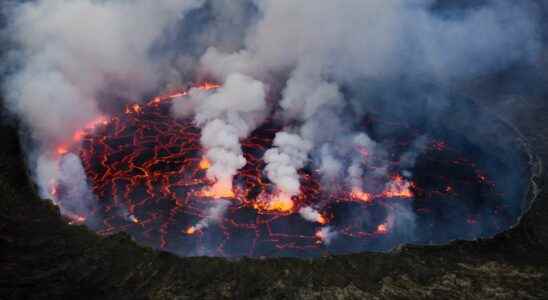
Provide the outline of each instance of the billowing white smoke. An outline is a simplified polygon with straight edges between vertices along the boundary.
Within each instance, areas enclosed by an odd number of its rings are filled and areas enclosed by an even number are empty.
[[[40,169],[40,171],[54,172],[58,174],[46,174],[49,176],[53,176],[53,178],[58,178],[58,183],[62,184],[64,188],[62,192],[63,194],[63,204],[61,207],[61,213],[73,218],[80,216],[86,216],[90,214],[95,206],[96,200],[87,183],[85,172],[80,159],[77,155],[70,153],[60,159],[59,165],[54,166],[49,170]],[[94,220],[88,220],[88,225],[94,225],[90,221]]]
[[[308,207],[303,207],[299,210],[299,214],[306,220],[310,222],[316,222],[322,224],[326,222],[326,221],[322,215],[315,209],[311,207],[307,206]]]
[[[324,144],[320,147],[319,160],[319,165],[320,163],[319,171],[327,181],[329,184],[329,182],[338,180],[341,173],[343,169],[343,165],[341,161],[336,156],[334,152],[332,145],[328,144]]]
[[[236,71],[266,80],[273,74],[290,71],[279,105],[282,109],[280,115],[288,122],[299,122],[299,126],[292,128],[293,140],[312,145],[300,150],[298,159],[294,159],[281,147],[275,143],[274,148],[266,152],[267,175],[281,190],[291,195],[298,193],[298,179],[295,169],[302,165],[302,158],[314,150],[320,153],[320,169],[329,178],[340,174],[342,166],[334,150],[340,141],[337,136],[349,136],[355,134],[345,126],[328,128],[321,123],[340,124],[344,123],[343,111],[348,110],[349,100],[344,98],[340,91],[340,85],[353,83],[357,80],[384,80],[403,75],[410,76],[428,76],[436,80],[459,79],[489,71],[528,56],[536,50],[534,22],[528,16],[529,12],[524,5],[499,3],[483,6],[468,13],[462,18],[446,19],[433,15],[429,10],[432,0],[405,1],[399,0],[346,1],[344,5],[330,0],[311,1],[265,0],[256,3],[263,17],[249,33],[246,39],[244,48],[231,53],[225,53],[212,47],[201,58],[204,69],[220,78],[225,78]],[[357,157],[348,169],[353,187],[363,172],[360,168]],[[509,53],[503,49],[521,49]],[[318,24],[326,24],[319,31]],[[472,56],[475,63],[469,63]]]
[[[317,113],[323,110],[336,111],[344,107],[343,98],[336,84],[327,82],[318,77],[315,69],[313,65],[311,68],[297,68],[288,82],[281,99],[280,104],[283,118],[290,121],[297,120],[302,123],[301,127],[292,133],[282,131],[277,134],[274,141],[273,148],[265,152],[266,170],[269,179],[286,195],[293,196],[298,194],[300,185],[297,171],[304,166],[308,159],[309,153],[317,142],[317,136],[325,133],[318,134],[315,121],[319,121],[323,116]]]
[[[36,167],[33,171],[43,191],[47,191],[51,181],[59,181],[61,173],[54,174],[50,171],[58,162],[59,157],[51,153],[55,145],[71,139],[73,134],[100,115],[99,109],[100,95],[105,92],[128,98],[138,98],[143,92],[158,88],[165,62],[150,55],[151,50],[162,37],[165,31],[176,24],[188,11],[203,4],[204,0],[165,0],[159,1],[137,0],[132,1],[54,0],[37,0],[15,5],[9,17],[14,20],[9,28],[10,35],[20,50],[11,56],[20,69],[8,78],[5,86],[7,107],[21,118],[30,129],[40,148],[29,158]],[[47,192],[42,192],[43,196],[54,198]]]
[[[354,136],[352,140],[352,145],[358,149],[356,149],[359,154],[353,156],[352,162],[348,168],[348,177],[349,183],[353,191],[361,192],[363,189],[362,185],[364,172],[363,167],[365,163],[367,158],[372,157],[378,155],[380,150],[378,145],[365,134],[363,133],[359,133]],[[381,170],[377,170],[377,175],[384,175],[381,167]]]
[[[19,53],[22,69],[9,80],[7,91],[10,107],[24,119],[38,138],[55,142],[71,136],[74,131],[81,128],[98,115],[97,100],[99,93],[104,92],[112,86],[118,86],[122,96],[137,97],[143,92],[157,87],[160,79],[160,68],[162,62],[151,57],[150,50],[162,37],[164,31],[181,19],[187,11],[202,4],[203,0],[166,0],[153,2],[144,0],[127,1],[57,0],[41,0],[20,4],[14,11],[12,36],[23,51]],[[46,107],[48,112],[44,113]]]
[[[318,111],[327,108],[334,110],[339,109],[344,105],[343,101],[343,97],[339,91],[337,84],[323,80],[320,76],[322,70],[317,70],[314,66],[310,67],[302,65],[298,65],[300,66],[293,72],[291,77],[286,84],[280,104],[283,109],[283,115],[286,119],[293,120],[307,121],[315,116]]]
[[[381,79],[403,74],[417,74],[456,78],[488,71],[529,55],[537,48],[535,24],[528,4],[511,1],[498,1],[476,8],[457,18],[446,18],[433,15],[430,10],[433,0],[372,0],[368,1],[354,0],[345,1],[345,5],[330,0],[310,0],[302,1],[280,0],[257,1],[262,17],[254,28],[248,31],[245,48],[233,53],[223,53],[212,47],[202,58],[203,65],[218,76],[223,77],[234,72],[261,74],[305,66],[324,78],[332,78],[339,82],[348,82],[358,78],[374,78]],[[318,30],[318,24],[323,24],[322,30]],[[510,54],[506,49],[515,49]]]
[[[207,172],[209,178],[231,190],[233,174],[245,164],[240,143],[270,112],[265,100],[266,88],[264,82],[272,83],[282,91],[277,107],[282,109],[273,115],[287,122],[287,128],[276,135],[273,146],[265,155],[267,175],[280,191],[290,196],[298,194],[300,189],[298,171],[310,158],[328,181],[343,175],[349,178],[350,185],[357,186],[363,181],[363,157],[347,148],[356,145],[382,152],[365,134],[354,139],[352,113],[359,115],[357,108],[366,106],[367,99],[346,99],[344,88],[359,82],[367,89],[367,82],[422,76],[436,82],[444,83],[480,75],[532,57],[538,47],[536,26],[530,7],[520,1],[494,1],[470,10],[457,18],[448,18],[430,13],[431,0],[348,0],[343,4],[330,0],[288,0],[236,1],[220,0],[210,5],[217,20],[230,24],[228,20],[241,19],[246,6],[257,5],[257,19],[250,28],[225,28],[226,31],[248,32],[242,40],[216,39],[224,28],[207,24],[213,31],[201,34],[202,49],[208,48],[199,59],[202,70],[225,84],[221,89],[211,92],[191,90],[189,99],[177,101],[173,109],[176,116],[192,116],[202,129],[202,142],[211,165]],[[168,81],[173,69],[190,65],[188,54],[181,55],[173,66],[163,55],[152,55],[153,50],[164,41],[166,31],[177,31],[176,25],[191,10],[203,6],[206,0],[112,1],[76,0],[39,0],[15,5],[10,33],[20,49],[13,56],[20,69],[7,80],[7,107],[23,119],[42,147],[32,159],[37,165],[35,172],[42,188],[51,180],[59,180],[59,174],[51,171],[58,157],[44,153],[54,145],[71,138],[74,132],[99,116],[99,98],[104,93],[134,99]],[[185,74],[190,70],[175,70]]]
[[[239,74],[232,74],[227,78],[222,87],[212,93],[198,89],[191,89],[190,94],[190,99],[181,99],[173,104],[173,113],[177,116],[187,116],[194,113],[194,120],[202,129],[201,142],[206,151],[206,157],[211,163],[211,167],[207,171],[207,176],[211,179],[217,181],[218,187],[224,190],[232,190],[232,179],[238,169],[242,168],[246,162],[241,149],[240,140],[248,136],[264,119],[266,112],[266,92],[265,87],[262,83],[247,76]]]
[[[283,132],[277,133],[273,142],[273,147],[265,152],[264,159],[266,163],[265,171],[269,179],[277,186],[281,193],[287,196],[292,196],[297,195],[300,191],[300,183],[297,171],[304,166],[308,158],[308,154],[312,147],[309,141],[303,140],[299,135]]]

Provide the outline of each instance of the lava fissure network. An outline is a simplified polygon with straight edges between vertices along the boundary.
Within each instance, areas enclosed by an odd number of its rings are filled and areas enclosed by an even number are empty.
[[[472,238],[495,233],[511,225],[516,216],[505,203],[505,197],[477,162],[481,154],[466,157],[462,148],[398,122],[383,125],[397,127],[406,134],[383,139],[388,163],[378,164],[379,159],[365,147],[356,146],[354,150],[361,155],[360,165],[367,177],[360,185],[350,186],[338,178],[327,180],[309,163],[297,172],[300,178],[300,194],[290,197],[280,194],[265,174],[264,154],[272,145],[275,135],[283,128],[273,121],[266,121],[241,142],[246,164],[233,178],[232,188],[224,189],[206,176],[210,163],[200,142],[201,130],[189,118],[175,118],[169,113],[173,101],[185,101],[188,92],[183,91],[157,97],[146,103],[127,105],[124,111],[110,117],[101,118],[74,134],[73,141],[58,146],[56,155],[61,159],[74,153],[81,159],[95,205],[89,211],[70,204],[74,201],[69,187],[60,182],[51,182],[51,193],[72,223],[85,223],[101,234],[111,234],[125,230],[139,243],[183,255],[208,255],[232,257],[247,256],[316,256],[328,253],[347,253],[366,250],[385,251],[403,242],[441,243],[456,238]],[[404,169],[400,163],[401,157],[418,138],[425,144],[412,169]],[[363,130],[382,121],[372,117],[364,121]],[[206,83],[197,87],[206,90],[217,89],[218,85]]]

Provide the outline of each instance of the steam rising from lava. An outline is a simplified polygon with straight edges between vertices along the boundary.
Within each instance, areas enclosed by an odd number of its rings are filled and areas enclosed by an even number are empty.
[[[211,207],[207,209],[206,214],[203,219],[202,219],[195,225],[188,228],[185,232],[186,233],[191,235],[201,231],[209,226],[210,224],[220,222],[228,207],[231,203],[225,200],[217,200]]]
[[[224,196],[232,196],[232,179],[238,170],[247,164],[241,149],[240,140],[243,139],[263,121],[266,115],[265,87],[262,83],[251,78],[240,74],[230,75],[223,86],[215,90],[206,90],[198,88],[194,88],[189,91],[190,102],[182,101],[175,102],[173,109],[175,116],[187,117],[193,114],[196,124],[202,128],[201,143],[207,149],[205,157],[211,164],[207,169],[207,174],[210,179],[216,181],[211,190],[219,192],[225,191]]]
[[[270,149],[264,154],[264,158],[267,164],[265,170],[270,180],[277,185],[282,198],[289,198],[299,194],[300,188],[299,176],[297,171],[306,165],[308,154],[312,147],[310,143],[297,135],[284,132],[277,133],[273,142],[274,147]]]
[[[412,198],[414,187],[412,170],[418,156],[425,151],[426,137],[418,136],[406,145],[406,152],[394,151],[384,142],[389,129],[364,130],[363,121],[374,113],[409,120],[440,122],[450,105],[459,105],[446,98],[447,87],[517,64],[529,64],[536,59],[539,50],[535,5],[509,1],[489,2],[471,8],[441,13],[434,11],[434,0],[348,0],[344,4],[328,0],[284,0],[240,1],[175,0],[147,1],[38,0],[9,6],[11,24],[8,28],[14,46],[8,57],[13,68],[4,87],[8,109],[22,120],[30,130],[33,140],[28,151],[29,164],[43,196],[57,200],[59,191],[54,188],[58,183],[69,189],[62,192],[76,206],[65,210],[89,211],[94,209],[98,200],[89,190],[78,154],[82,142],[97,131],[119,124],[121,107],[125,107],[124,115],[143,115],[169,101],[171,117],[180,120],[192,119],[192,124],[198,128],[203,157],[195,166],[206,173],[208,183],[195,196],[218,199],[201,220],[188,229],[192,234],[222,220],[231,203],[219,198],[237,199],[252,206],[261,213],[299,214],[303,219],[323,226],[313,235],[327,245],[337,240],[333,236],[367,236],[347,228],[326,225],[331,217],[322,214],[343,189],[345,198],[368,205],[378,198]],[[394,204],[376,229],[377,234],[400,231],[403,240],[412,240],[415,220],[410,204]],[[242,143],[265,123],[278,125],[272,141],[258,159]],[[259,169],[264,172],[259,195],[243,196],[236,179],[248,165],[263,164]],[[302,182],[319,176],[325,196],[309,204]],[[128,205],[126,214],[136,224],[140,219]],[[435,91],[423,88],[426,83],[436,86]],[[161,94],[144,104],[137,101]],[[208,83],[187,88],[190,82]],[[109,137],[119,137],[119,129]]]

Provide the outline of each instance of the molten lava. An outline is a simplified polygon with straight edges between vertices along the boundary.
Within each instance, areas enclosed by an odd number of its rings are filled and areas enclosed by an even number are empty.
[[[358,201],[369,202],[373,199],[372,198],[371,194],[368,193],[363,191],[362,189],[357,187],[353,187],[350,193],[350,197]]]
[[[217,182],[211,186],[204,189],[198,192],[197,195],[208,198],[233,198],[236,196],[232,189],[232,187],[228,185],[221,182]],[[203,169],[201,166],[201,161],[198,168]]]
[[[269,211],[276,211],[282,213],[288,213],[292,211],[295,206],[294,200],[289,196],[282,193],[278,193],[271,196],[266,196],[260,197],[254,206],[254,208],[258,210]]]
[[[393,203],[408,203],[418,194],[425,198],[435,195],[449,195],[456,192],[457,188],[444,181],[439,189],[422,190],[413,182],[403,177],[396,163],[378,185],[382,188],[368,190],[364,187],[351,187],[342,182],[322,187],[319,175],[310,168],[300,169],[301,193],[293,197],[279,193],[264,173],[265,163],[262,158],[265,151],[271,147],[274,136],[281,128],[274,123],[266,123],[241,142],[247,165],[239,170],[232,183],[213,182],[205,176],[210,165],[200,144],[200,130],[188,119],[175,119],[170,115],[171,101],[184,101],[188,91],[180,90],[153,99],[143,104],[128,104],[124,111],[109,118],[101,117],[75,133],[73,140],[54,149],[60,157],[70,152],[79,153],[98,205],[91,214],[84,216],[78,211],[65,213],[74,223],[82,223],[92,219],[100,221],[99,232],[105,235],[127,230],[139,242],[185,255],[253,256],[304,253],[315,255],[325,247],[334,247],[336,252],[348,251],[345,245],[350,244],[359,249],[367,249],[372,241],[390,235],[392,231],[386,220]],[[64,187],[53,183],[52,194],[62,207],[68,200],[63,197]],[[445,142],[436,141],[430,150],[440,152],[451,150]],[[193,87],[208,90],[217,89],[219,84],[204,83]],[[427,214],[432,211],[420,202],[415,209],[418,214]],[[364,148],[357,148],[366,163],[373,156]],[[221,198],[228,202],[221,210],[215,211],[215,205]],[[454,164],[469,169],[474,175],[479,174],[474,165]],[[481,175],[480,184],[489,185],[489,180]]]
[[[189,227],[186,231],[186,234],[191,235],[195,234],[196,232],[197,234],[197,229],[193,226]]]
[[[202,158],[202,159],[199,164],[198,166],[200,169],[205,170],[209,169],[210,165],[210,163],[206,158]]]
[[[376,233],[379,234],[387,234],[389,231],[388,224],[384,223],[383,224],[379,224],[377,227]]]
[[[391,197],[410,198],[414,196],[411,190],[413,184],[403,179],[400,175],[394,176],[392,181],[388,183],[386,188],[382,193],[384,197]]]

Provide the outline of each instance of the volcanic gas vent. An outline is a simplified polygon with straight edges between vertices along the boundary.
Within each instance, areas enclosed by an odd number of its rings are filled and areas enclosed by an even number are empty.
[[[524,192],[509,189],[503,183],[522,177],[513,167],[495,154],[496,150],[474,145],[470,140],[448,130],[429,131],[411,127],[406,122],[388,121],[372,116],[364,119],[360,129],[374,138],[376,127],[390,128],[392,133],[381,138],[385,149],[382,155],[358,143],[352,147],[360,159],[346,162],[350,169],[360,173],[362,180],[356,184],[337,178],[327,181],[310,162],[298,171],[301,191],[295,196],[287,196],[280,193],[265,173],[265,152],[272,147],[276,135],[282,128],[274,121],[266,121],[241,142],[243,154],[247,162],[232,179],[232,189],[221,186],[207,176],[207,171],[211,166],[200,143],[201,131],[191,119],[173,118],[170,112],[173,101],[185,101],[186,91],[154,99],[144,104],[128,105],[124,111],[110,118],[106,118],[79,132],[73,137],[82,145],[58,148],[61,161],[70,155],[69,151],[78,151],[90,186],[97,204],[90,212],[71,205],[70,187],[58,182],[53,185],[55,198],[73,222],[86,223],[104,235],[126,231],[140,243],[182,255],[247,256],[317,256],[323,253],[347,253],[367,250],[384,251],[405,242],[442,243],[458,238],[473,238],[491,235],[511,226],[520,214],[519,205],[511,202]],[[211,90],[218,87],[213,85],[204,87]]]

